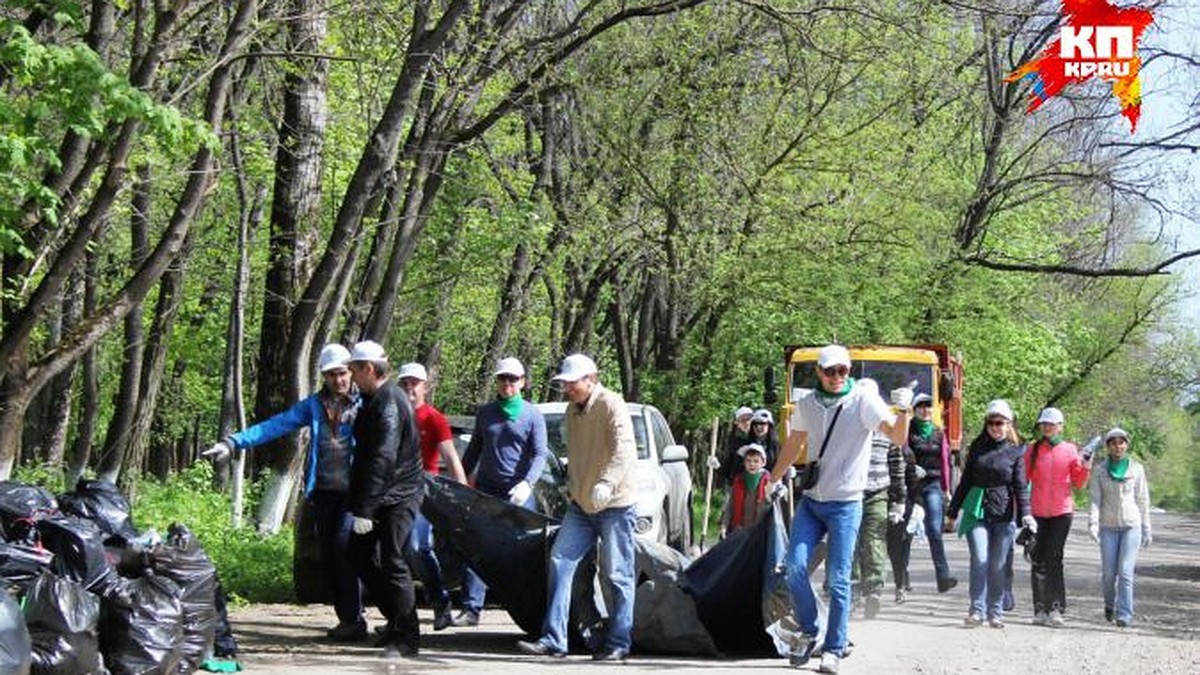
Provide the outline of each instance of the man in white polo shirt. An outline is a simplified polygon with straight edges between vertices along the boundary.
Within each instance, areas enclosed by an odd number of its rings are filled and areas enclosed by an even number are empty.
[[[830,604],[819,672],[836,673],[848,642],[847,632],[850,604],[850,572],[862,511],[862,496],[866,485],[873,432],[879,431],[901,446],[907,439],[913,393],[908,387],[891,391],[891,403],[900,413],[895,415],[878,392],[878,384],[868,379],[856,381],[850,377],[850,355],[845,347],[831,344],[819,350],[816,370],[819,386],[798,400],[789,422],[789,433],[771,475],[772,482],[780,481],[806,445],[810,462],[819,459],[819,476],[814,486],[804,492],[797,506],[792,526],[787,561],[787,578],[798,622],[805,635],[802,643],[791,655],[792,666],[805,665],[817,648],[818,606],[808,575],[809,556],[821,538],[828,534],[827,570]]]

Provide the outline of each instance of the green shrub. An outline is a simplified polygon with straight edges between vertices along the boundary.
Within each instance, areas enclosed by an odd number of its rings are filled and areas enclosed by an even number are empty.
[[[291,602],[294,598],[291,569],[293,546],[292,528],[288,525],[275,535],[262,536],[249,526],[234,528],[231,521],[232,506],[229,495],[213,489],[213,469],[209,462],[197,462],[183,472],[174,475],[164,482],[151,479],[142,480],[138,488],[138,500],[133,510],[134,523],[143,531],[153,528],[163,534],[171,523],[178,522],[187,526],[197,537],[217,568],[225,590],[234,602]],[[246,512],[251,513],[262,487],[262,481],[256,481],[247,492]]]

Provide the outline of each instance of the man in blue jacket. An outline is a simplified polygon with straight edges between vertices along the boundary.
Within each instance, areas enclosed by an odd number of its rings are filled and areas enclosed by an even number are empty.
[[[347,563],[346,551],[352,527],[352,518],[347,499],[351,467],[354,455],[353,424],[360,405],[358,393],[353,389],[348,364],[351,355],[344,346],[334,343],[322,347],[317,364],[324,381],[320,390],[295,404],[287,410],[218,442],[202,454],[221,462],[235,450],[247,450],[277,439],[305,427],[309,429],[310,441],[304,469],[304,493],[312,505],[321,552],[333,590],[334,604],[339,623],[326,633],[334,641],[350,642],[362,640],[367,634],[363,611],[360,579]]]

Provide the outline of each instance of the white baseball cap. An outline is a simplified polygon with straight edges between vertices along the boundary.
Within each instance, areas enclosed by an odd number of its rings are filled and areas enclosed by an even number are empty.
[[[397,379],[411,378],[423,381],[428,380],[427,370],[421,363],[413,362],[402,364],[397,373]]]
[[[932,397],[926,393],[920,393],[913,398],[912,405],[914,408],[921,405],[932,405],[933,401]]]
[[[332,370],[345,368],[350,359],[350,352],[346,347],[338,343],[331,343],[324,346],[321,350],[318,360],[318,368],[320,372],[324,373]]]
[[[551,379],[566,382],[574,382],[588,375],[595,374],[598,372],[595,362],[589,357],[583,354],[577,353],[566,357],[562,362],[560,372]]]
[[[511,357],[507,357],[499,360],[497,366],[494,376],[509,375],[521,378],[525,377],[526,371],[521,362],[517,358]]]
[[[368,340],[358,342],[354,345],[351,351],[349,360],[352,362],[363,362],[388,363],[388,359],[384,348],[376,342]]]
[[[850,356],[848,350],[840,345],[833,344],[823,347],[818,353],[817,363],[819,367],[823,369],[838,365],[842,365],[849,368],[851,364]]]
[[[1106,433],[1104,440],[1107,443],[1116,438],[1122,438],[1129,442],[1130,438],[1129,434],[1123,429],[1119,427],[1114,427]]]
[[[757,452],[765,458],[766,454],[765,450],[762,445],[755,443],[749,443],[738,448],[737,453],[739,457],[743,457],[750,452]]]
[[[1064,416],[1061,410],[1053,407],[1048,407],[1042,410],[1037,421],[1038,424],[1045,423],[1050,423],[1058,425],[1062,425],[1064,422]]]
[[[735,410],[734,415],[734,419],[736,420],[746,416],[752,416],[754,413],[753,409],[747,406],[740,406]]]
[[[1002,417],[1010,422],[1015,418],[1008,402],[1002,399],[995,399],[988,403],[985,414],[985,418],[995,416]]]
[[[766,409],[758,409],[753,414],[753,422],[765,422],[769,424],[773,424],[773,418],[771,412]]]

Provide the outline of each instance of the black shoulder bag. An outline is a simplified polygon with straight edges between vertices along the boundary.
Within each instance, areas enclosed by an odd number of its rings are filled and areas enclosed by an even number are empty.
[[[809,490],[815,486],[819,478],[819,461],[823,456],[827,447],[834,428],[844,405],[839,405],[830,423],[822,442],[817,459],[806,462],[797,475],[797,488],[801,491]]]

